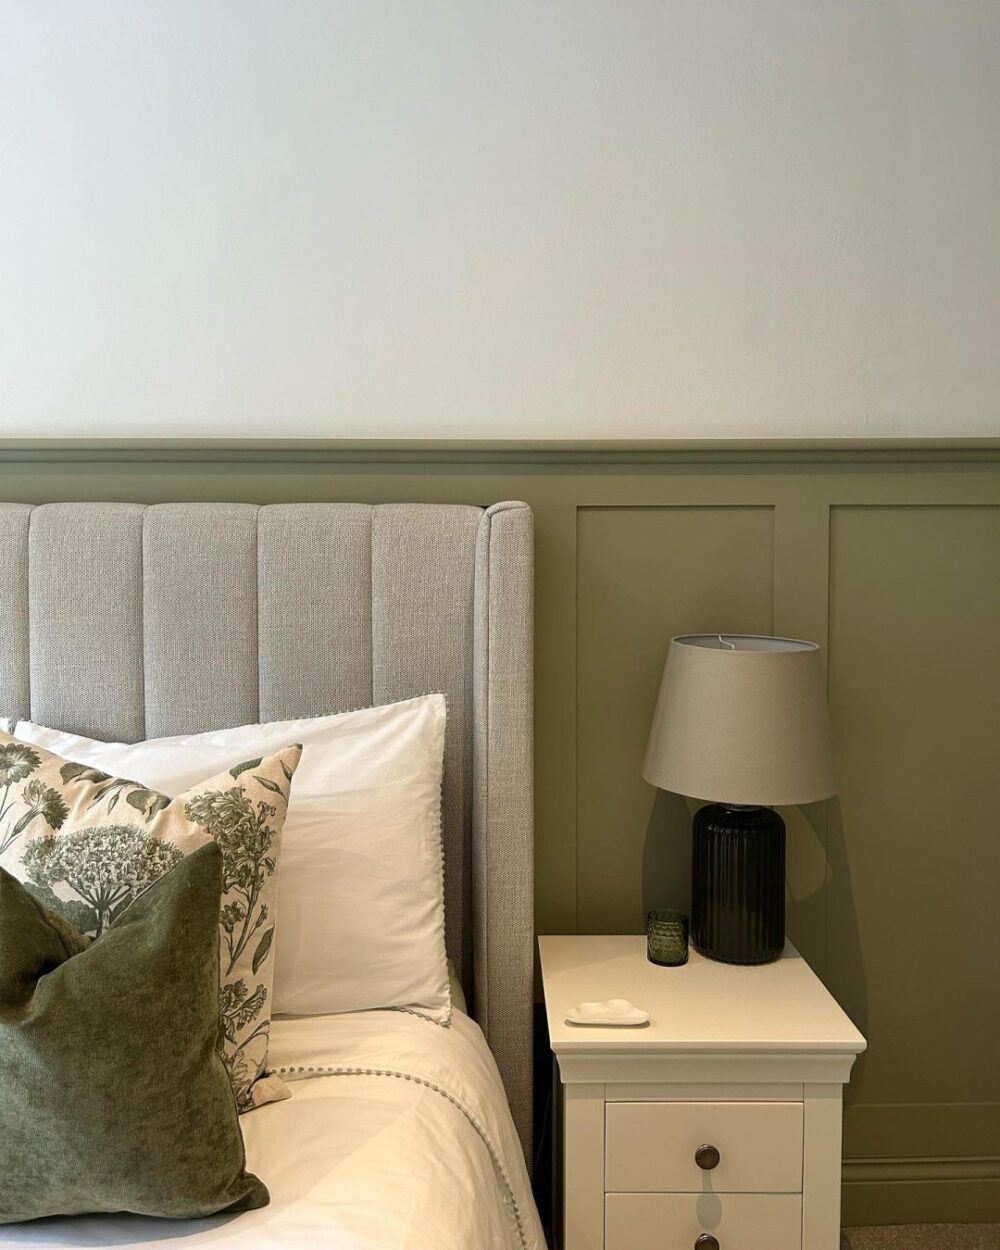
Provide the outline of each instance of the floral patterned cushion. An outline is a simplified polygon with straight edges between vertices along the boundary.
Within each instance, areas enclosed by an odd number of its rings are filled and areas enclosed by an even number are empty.
[[[224,1058],[240,1112],[288,1095],[284,1084],[266,1071],[272,993],[277,863],[291,783],[302,749],[293,745],[267,758],[249,760],[203,782],[173,799],[137,784],[73,762],[0,732],[0,866],[26,885],[39,901],[65,918],[82,934],[97,937],[159,877],[190,853],[214,839],[223,856],[223,891],[220,918],[220,1007]]]

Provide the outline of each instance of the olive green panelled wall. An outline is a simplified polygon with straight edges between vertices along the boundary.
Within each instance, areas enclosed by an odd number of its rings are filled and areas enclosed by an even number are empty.
[[[647,903],[688,900],[690,807],[683,799],[654,791],[639,776],[646,735],[669,636],[694,630],[773,632],[817,640],[825,647],[838,752],[839,798],[786,814],[789,830],[789,933],[870,1041],[849,1089],[845,1126],[845,1217],[848,1222],[1000,1219],[1000,923],[1000,644],[1000,444],[510,445],[166,444],[0,444],[0,498],[41,502],[56,499],[416,500],[487,503],[508,497],[528,500],[536,514],[536,894],[538,931],[639,932]]]

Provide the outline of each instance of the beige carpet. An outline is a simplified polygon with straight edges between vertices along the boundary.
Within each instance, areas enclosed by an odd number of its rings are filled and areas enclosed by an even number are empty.
[[[1000,1250],[1000,1224],[914,1224],[904,1225],[846,1229],[842,1241],[843,1250]]]

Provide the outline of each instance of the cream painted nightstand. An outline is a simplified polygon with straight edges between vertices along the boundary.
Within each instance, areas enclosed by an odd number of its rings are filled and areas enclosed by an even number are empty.
[[[646,960],[644,936],[571,936],[539,938],[549,1035],[557,1066],[557,1158],[562,1190],[562,1248],[572,1250],[838,1250],[840,1230],[842,1088],[865,1041],[802,958],[790,945],[776,963],[748,968],[712,962],[692,951],[688,965],[660,968]],[[565,1024],[565,1015],[577,1002],[626,997],[651,1015],[648,1027],[609,1029]]]

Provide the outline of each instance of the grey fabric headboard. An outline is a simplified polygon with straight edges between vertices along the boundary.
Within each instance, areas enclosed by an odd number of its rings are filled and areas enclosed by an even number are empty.
[[[56,503],[34,507],[0,503],[0,716],[25,719],[99,738],[126,741],[340,711],[443,690],[448,701],[444,805],[448,945],[472,1007],[496,1058],[526,1152],[530,1151],[533,933],[532,764],[532,517],[524,503],[501,503],[489,508],[440,505]]]

